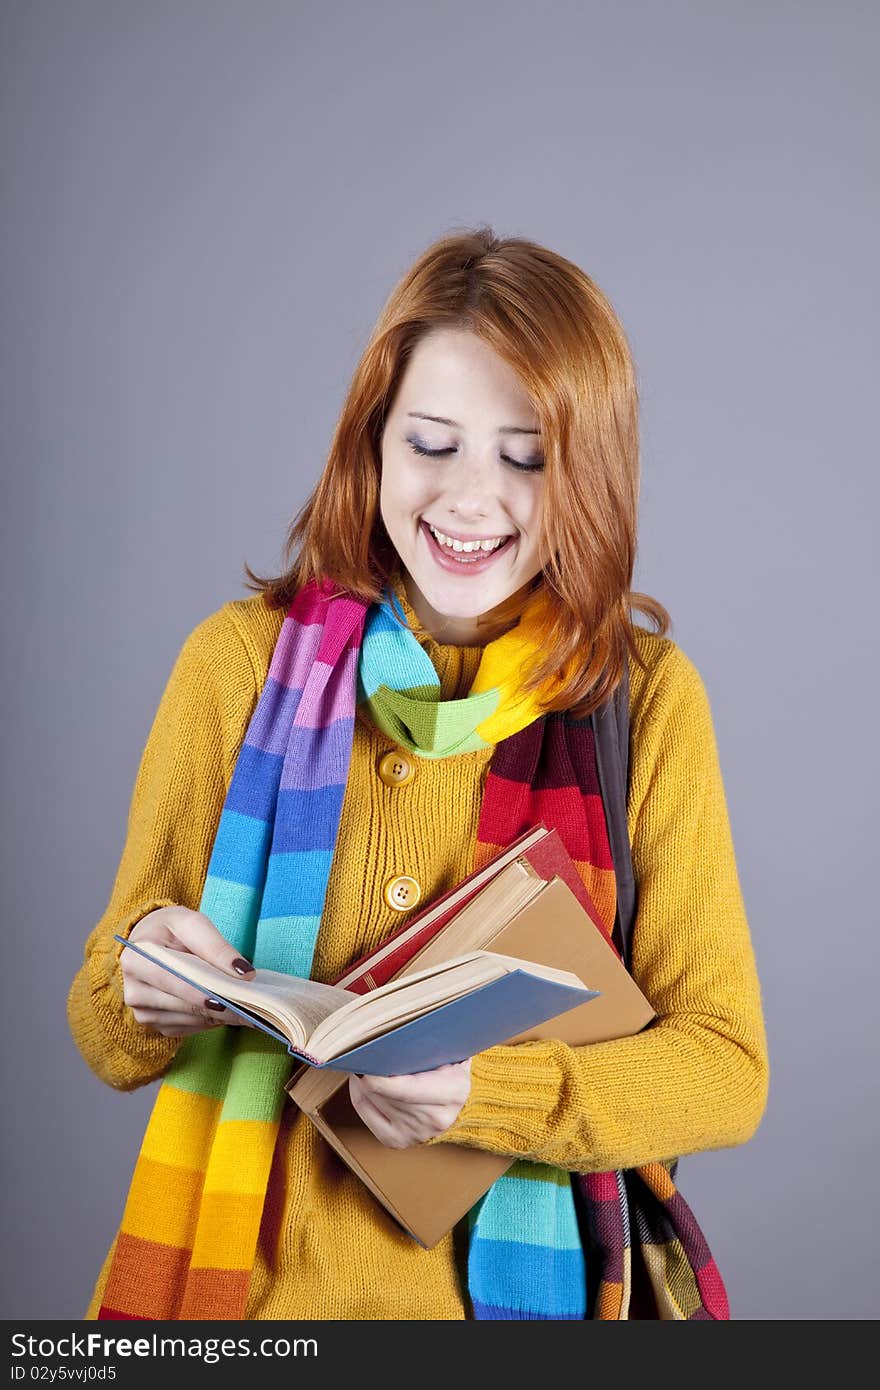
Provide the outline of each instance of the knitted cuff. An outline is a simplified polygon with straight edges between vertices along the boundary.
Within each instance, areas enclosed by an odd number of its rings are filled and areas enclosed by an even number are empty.
[[[558,1104],[562,1079],[562,1068],[556,1055],[557,1043],[539,1042],[496,1046],[474,1056],[471,1061],[471,1088],[469,1096],[453,1124],[441,1134],[425,1142],[432,1144],[446,1142],[483,1148],[500,1154],[523,1155],[532,1150],[536,1131],[543,1130],[545,1120]]]
[[[163,1036],[138,1023],[124,999],[122,970],[119,962],[123,947],[108,934],[92,951],[89,958],[92,1016],[80,1022],[80,1034],[85,1048],[105,1049],[109,1046],[124,1053],[137,1064],[137,1073],[148,1071],[156,1075],[170,1063],[180,1043],[180,1038]],[[175,905],[170,899],[153,899],[137,906],[114,930],[126,939],[134,926],[154,909]]]

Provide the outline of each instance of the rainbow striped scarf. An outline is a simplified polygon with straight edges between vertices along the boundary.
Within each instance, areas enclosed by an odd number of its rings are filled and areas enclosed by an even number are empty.
[[[517,626],[486,646],[469,696],[441,702],[434,665],[407,626],[396,618],[388,589],[379,604],[369,605],[323,581],[301,588],[286,614],[260,699],[248,726],[222,811],[199,906],[235,949],[259,966],[309,977],[336,840],[352,746],[356,704],[396,743],[421,757],[442,757],[494,745],[478,828],[474,868],[539,820],[558,830],[607,923],[615,918],[614,874],[597,776],[591,722],[541,715],[536,697],[521,695],[518,678],[537,641],[544,594],[533,594]],[[104,1319],[241,1319],[244,1315],[271,1164],[293,1061],[282,1045],[257,1029],[221,1028],[184,1038],[159,1089],[134,1172],[98,1317]],[[631,1286],[627,1194],[620,1174],[578,1176],[540,1164],[517,1162],[494,1185],[469,1214],[468,1292],[476,1319],[626,1318]],[[727,1308],[711,1257],[681,1235],[677,1194],[666,1166],[638,1171],[663,1210],[645,1230],[672,1307],[660,1317],[725,1317]],[[594,1232],[595,1266],[589,1291],[582,1228]],[[702,1265],[702,1286],[682,1299],[682,1268],[690,1272]]]

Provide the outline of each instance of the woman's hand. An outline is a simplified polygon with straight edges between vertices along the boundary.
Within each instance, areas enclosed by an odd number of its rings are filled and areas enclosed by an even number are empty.
[[[471,1058],[421,1073],[386,1077],[352,1075],[349,1079],[349,1093],[356,1112],[377,1138],[387,1147],[403,1149],[425,1141],[445,1131],[454,1122],[470,1093]]]
[[[120,959],[123,981],[123,997],[138,1023],[167,1037],[182,1037],[223,1024],[253,1026],[233,1011],[208,1003],[205,995],[134,951],[123,950]],[[254,967],[237,954],[205,914],[176,905],[153,910],[141,919],[129,932],[128,939],[134,943],[147,941],[197,956],[237,979],[249,979]]]

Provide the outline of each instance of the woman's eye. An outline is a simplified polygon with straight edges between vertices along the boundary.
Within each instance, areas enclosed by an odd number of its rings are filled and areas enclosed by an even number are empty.
[[[440,450],[431,450],[413,440],[407,440],[409,446],[419,455],[430,457],[440,457],[455,452],[452,448]]]
[[[452,447],[438,450],[432,450],[414,440],[410,439],[406,441],[412,450],[419,455],[433,458],[446,456],[455,452]],[[543,459],[530,462],[523,462],[512,459],[502,454],[502,460],[519,471],[528,472],[541,472],[544,468]]]

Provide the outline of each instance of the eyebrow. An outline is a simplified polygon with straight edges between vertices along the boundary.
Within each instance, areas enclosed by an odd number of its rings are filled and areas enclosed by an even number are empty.
[[[413,418],[419,418],[450,426],[454,428],[463,428],[459,423],[445,417],[439,417],[418,412],[407,412],[407,415]],[[529,434],[540,435],[540,430],[513,426],[499,428],[499,433],[522,434]]]

